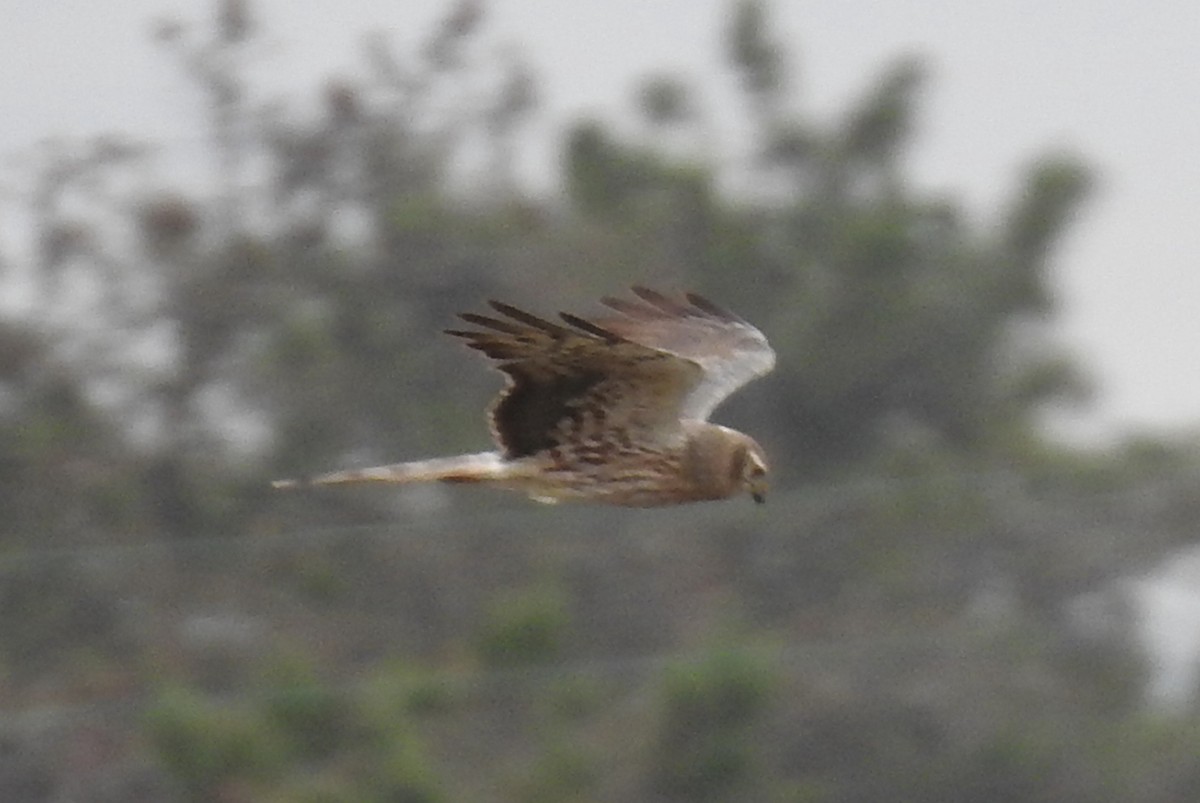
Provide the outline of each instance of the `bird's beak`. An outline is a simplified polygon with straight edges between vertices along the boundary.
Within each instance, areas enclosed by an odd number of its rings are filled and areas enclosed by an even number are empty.
[[[752,493],[752,498],[756,504],[761,504],[765,503],[765,494],[760,492]]]

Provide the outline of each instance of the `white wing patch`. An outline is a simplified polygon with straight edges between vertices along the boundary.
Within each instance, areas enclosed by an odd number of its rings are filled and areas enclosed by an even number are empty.
[[[776,363],[775,354],[762,332],[735,314],[698,295],[688,293],[681,302],[644,287],[633,287],[639,301],[611,298],[602,299],[602,303],[620,313],[621,317],[599,319],[594,322],[597,326],[636,343],[689,360],[700,366],[704,374],[684,398],[679,413],[682,419],[706,420],[713,410],[731,394],[750,381],[771,371]]]

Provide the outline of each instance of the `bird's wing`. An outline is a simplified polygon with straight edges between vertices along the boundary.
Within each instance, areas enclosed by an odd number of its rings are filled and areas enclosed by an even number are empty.
[[[480,329],[447,331],[498,362],[497,367],[509,376],[509,383],[490,409],[491,430],[505,457],[511,459],[567,446],[594,444],[600,453],[605,446],[628,449],[660,443],[681,436],[681,412],[687,399],[706,379],[706,368],[689,356],[628,339],[621,333],[562,312],[562,324],[545,320],[506,304],[493,301],[490,306],[503,317],[464,313],[459,317]]]
[[[771,371],[775,364],[775,355],[766,338],[758,329],[733,313],[696,294],[688,293],[681,299],[673,299],[650,289],[635,286],[632,290],[638,301],[604,297],[601,303],[618,312],[619,316],[595,319],[593,323],[599,329],[659,352],[671,354],[699,365],[703,372],[701,379],[691,388],[682,403],[679,413],[682,418],[705,420],[722,401],[748,382]]]

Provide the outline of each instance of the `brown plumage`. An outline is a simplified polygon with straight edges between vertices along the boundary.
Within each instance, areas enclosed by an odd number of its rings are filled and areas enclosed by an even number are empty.
[[[768,469],[761,447],[747,435],[706,421],[710,414],[730,393],[774,367],[775,356],[762,333],[739,317],[693,293],[676,300],[644,287],[632,288],[637,300],[603,298],[601,303],[618,313],[589,319],[560,312],[561,323],[545,320],[501,302],[489,302],[499,317],[469,313],[459,316],[476,329],[446,331],[494,360],[509,382],[489,409],[489,422],[498,451],[331,473],[305,481],[277,480],[276,487],[374,482],[403,483],[431,481],[487,484],[523,492],[540,501],[582,500],[629,506],[653,506],[725,498],[744,492],[763,502]]]

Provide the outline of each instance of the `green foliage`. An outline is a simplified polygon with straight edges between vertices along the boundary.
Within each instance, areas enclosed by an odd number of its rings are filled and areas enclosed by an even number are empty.
[[[1035,162],[1026,174],[1023,187],[1009,214],[1005,232],[1008,246],[1016,259],[1031,274],[1043,268],[1050,249],[1061,237],[1064,227],[1078,212],[1080,203],[1087,195],[1093,183],[1092,171],[1075,156],[1061,155],[1041,159]]]
[[[651,755],[655,787],[668,798],[693,801],[731,799],[751,779],[755,762],[749,730],[770,699],[774,681],[772,672],[763,662],[744,652],[718,651],[697,664],[680,664],[668,670],[663,682],[663,711]]]
[[[752,96],[769,97],[781,91],[784,78],[783,54],[779,46],[769,39],[765,5],[761,0],[739,0],[733,8],[733,20],[728,36],[727,47],[729,58],[739,72],[747,92]]]
[[[658,127],[667,127],[680,124],[686,121],[693,112],[692,103],[688,89],[682,81],[671,76],[661,75],[645,79],[638,91],[638,107],[643,117],[652,125]]]
[[[261,702],[253,706],[216,703],[184,689],[163,690],[146,719],[146,730],[162,765],[193,800],[218,799],[220,790],[236,784],[251,784],[263,799],[319,801],[364,800],[393,801],[400,803],[437,803],[445,799],[441,780],[421,736],[413,729],[411,717],[395,706],[385,722],[367,693],[353,698],[318,681],[311,666],[299,659],[281,660],[266,674]],[[365,767],[365,771],[345,778],[346,767]],[[297,773],[314,776],[299,786],[293,780]]]
[[[432,718],[451,713],[461,705],[460,694],[453,682],[440,673],[419,667],[401,664],[385,668],[370,679],[360,701],[362,717],[375,732],[386,735],[396,724],[418,719]]]
[[[533,766],[524,770],[524,778],[515,785],[515,792],[509,797],[514,803],[584,803],[593,799],[598,782],[597,770],[591,757],[580,747],[564,740],[551,743],[543,747]]]
[[[612,142],[601,124],[595,121],[578,124],[569,134],[566,147],[566,176],[569,195],[576,206],[585,213],[602,217],[615,215],[623,209],[627,209],[631,200],[643,184],[643,170],[637,159]]]
[[[394,739],[384,755],[380,779],[374,786],[374,796],[383,803],[439,803],[447,799],[442,790],[442,784],[432,766],[423,744],[416,736],[410,733],[399,733]]]
[[[841,135],[844,150],[848,156],[876,165],[892,164],[905,145],[912,128],[915,109],[915,93],[924,83],[924,70],[920,59],[909,57],[900,60],[887,69],[867,97],[848,116]]]
[[[318,680],[315,669],[307,660],[294,656],[280,656],[264,676],[266,690],[262,704],[263,718],[288,745],[291,753],[301,760],[325,759],[334,754],[346,741],[351,731],[350,712],[342,695]]]
[[[212,704],[186,689],[168,689],[162,693],[147,715],[147,731],[158,757],[193,801],[215,800],[218,788],[229,781],[261,779],[281,766],[284,754],[275,734],[259,722],[250,712]]]
[[[491,605],[481,632],[477,638],[477,648],[482,666],[498,668],[526,666],[553,662],[561,655],[569,623],[569,617],[562,594],[553,588],[536,587],[501,596]]]
[[[279,789],[267,794],[263,799],[263,803],[358,803],[363,800],[363,792],[352,783],[338,778],[320,778],[304,777],[292,783],[285,784]]]

